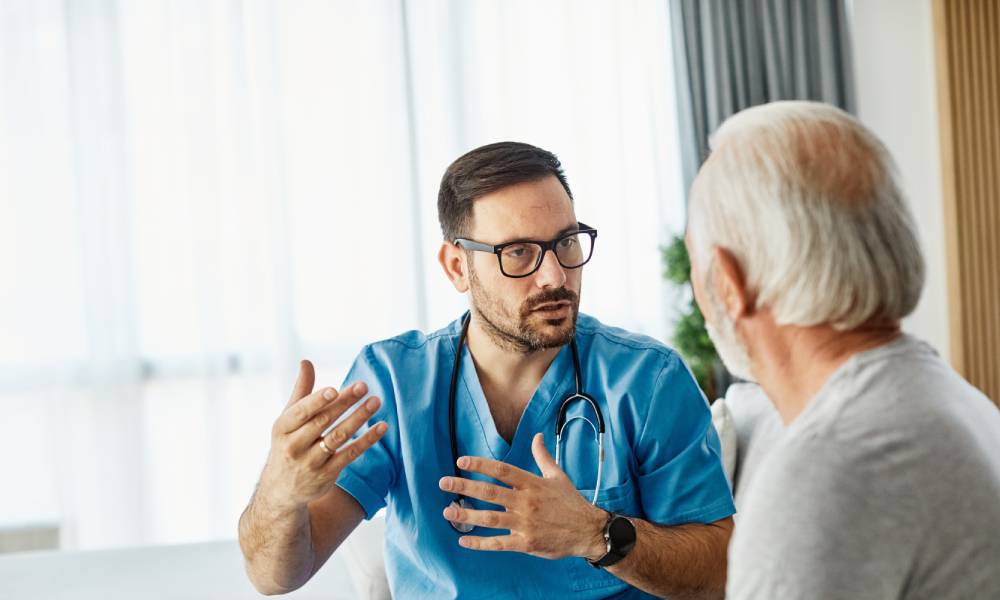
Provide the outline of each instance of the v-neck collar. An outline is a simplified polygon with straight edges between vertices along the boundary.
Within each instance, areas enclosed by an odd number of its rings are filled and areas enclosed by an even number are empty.
[[[561,390],[568,384],[572,383],[570,349],[568,344],[562,347],[549,366],[535,391],[526,406],[519,420],[511,444],[507,443],[498,431],[480,383],[473,358],[466,343],[462,350],[461,364],[462,378],[467,397],[472,400],[484,438],[494,459],[503,461],[507,459],[513,447],[530,446],[530,438],[540,430],[549,438],[551,432],[545,431],[545,424],[539,424],[539,420],[547,414],[547,410]],[[460,427],[457,434],[462,435]],[[522,441],[527,436],[528,442]]]

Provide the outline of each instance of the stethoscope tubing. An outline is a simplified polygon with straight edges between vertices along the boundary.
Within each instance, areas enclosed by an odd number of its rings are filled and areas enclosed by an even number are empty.
[[[596,400],[582,391],[582,378],[578,351],[575,339],[570,341],[574,370],[575,392],[563,400],[559,408],[555,424],[555,458],[557,465],[561,467],[561,453],[563,432],[568,422],[573,420],[566,417],[570,403],[578,399],[583,400],[591,406],[597,421],[596,425],[585,417],[578,417],[589,423],[594,430],[598,446],[598,457],[597,476],[591,504],[596,504],[600,492],[603,472],[605,423],[603,414]],[[457,465],[458,460],[456,414],[456,397],[458,377],[461,364],[462,353],[471,319],[467,316],[463,322],[450,379],[448,412],[450,444],[453,470],[456,477],[461,477],[461,472]],[[460,533],[468,533],[474,529],[472,525],[451,522],[452,526]],[[456,498],[449,504],[463,508],[466,506],[466,497],[462,494],[455,494]]]

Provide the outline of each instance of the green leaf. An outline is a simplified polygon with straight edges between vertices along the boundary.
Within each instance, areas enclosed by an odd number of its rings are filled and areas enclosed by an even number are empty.
[[[690,282],[690,263],[689,258],[683,237],[678,236],[674,238],[671,244],[661,249],[664,266],[664,275],[667,280],[679,285],[683,285]]]

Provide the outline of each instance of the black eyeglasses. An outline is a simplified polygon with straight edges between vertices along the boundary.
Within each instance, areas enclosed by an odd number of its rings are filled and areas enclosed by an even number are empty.
[[[563,268],[574,269],[581,267],[589,261],[593,252],[597,230],[579,222],[579,229],[562,235],[552,241],[519,240],[496,245],[491,245],[460,238],[454,240],[455,244],[467,250],[493,253],[497,256],[501,271],[506,277],[517,278],[526,277],[536,272],[540,267],[544,259],[545,252],[551,250]]]

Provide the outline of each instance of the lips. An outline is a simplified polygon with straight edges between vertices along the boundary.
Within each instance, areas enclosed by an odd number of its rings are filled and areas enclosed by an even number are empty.
[[[539,314],[544,319],[563,319],[569,317],[578,309],[579,295],[565,288],[550,290],[540,293],[527,299],[519,312],[521,317],[525,319],[534,314]]]
[[[542,304],[533,308],[533,311],[540,311],[545,312],[559,310],[565,307],[572,306],[568,301],[562,301],[560,302],[551,302]]]

